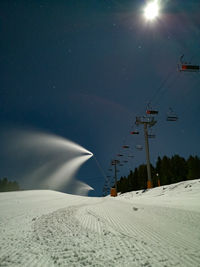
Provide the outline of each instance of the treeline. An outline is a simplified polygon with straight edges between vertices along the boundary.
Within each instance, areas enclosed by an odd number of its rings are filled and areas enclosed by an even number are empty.
[[[10,181],[6,178],[2,178],[4,179],[0,179],[0,192],[2,192],[15,191],[20,190],[19,184],[15,181]]]
[[[170,158],[166,156],[162,157],[158,157],[155,167],[151,165],[151,174],[152,178],[153,186],[154,187],[158,186],[158,180],[160,180],[160,185],[165,185],[179,182],[192,179],[196,179],[200,178],[200,158],[196,156],[190,156],[186,161],[184,158],[177,155],[175,155]],[[141,165],[137,168],[135,168],[134,172],[130,171],[129,175],[121,178],[117,183],[118,191],[119,192],[123,193],[131,191],[139,190],[147,188],[147,170],[146,165]]]

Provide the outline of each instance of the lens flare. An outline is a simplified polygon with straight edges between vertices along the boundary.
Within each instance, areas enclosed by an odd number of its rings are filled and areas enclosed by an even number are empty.
[[[145,6],[144,15],[147,20],[154,20],[159,14],[159,9],[158,2],[155,0],[152,2],[148,3],[146,7]]]

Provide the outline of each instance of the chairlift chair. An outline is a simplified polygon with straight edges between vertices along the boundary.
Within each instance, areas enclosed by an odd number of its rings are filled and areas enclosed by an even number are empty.
[[[121,148],[128,149],[130,147],[127,145],[125,145]]]
[[[136,145],[136,147],[135,145],[136,149],[141,150],[143,150],[143,146],[141,145]]]
[[[152,132],[152,128],[148,134],[148,138],[155,138],[157,136]]]
[[[175,115],[173,116],[167,116],[167,121],[177,121],[178,119],[179,118]]]
[[[178,117],[170,107],[168,114],[167,115],[167,119],[165,120],[170,121],[177,121],[178,119]]]
[[[138,130],[134,130],[136,131],[132,131],[131,134],[135,135],[140,133],[139,132]]]
[[[138,125],[140,124],[140,119],[141,118],[137,117],[136,118],[135,124]]]
[[[157,115],[158,113],[158,111],[156,110],[152,110],[148,109],[147,111],[146,109],[146,114],[151,115]]]
[[[200,66],[198,65],[194,65],[190,63],[184,62],[183,63],[183,59],[184,55],[183,54],[180,58],[180,65],[178,65],[179,67],[179,71],[188,72],[199,72],[200,70]]]
[[[148,103],[146,110],[146,114],[151,115],[157,115],[158,114],[158,110],[157,110],[153,108],[152,108],[150,103]]]
[[[179,70],[185,72],[199,72],[200,70],[200,66],[198,65],[185,64],[181,64],[181,66]]]
[[[154,134],[148,134],[148,138],[155,138],[157,136]]]

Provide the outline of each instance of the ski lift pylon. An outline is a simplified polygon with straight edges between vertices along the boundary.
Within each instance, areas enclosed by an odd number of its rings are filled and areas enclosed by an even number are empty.
[[[111,165],[116,165],[120,163],[120,161],[115,159],[114,158],[111,162]]]

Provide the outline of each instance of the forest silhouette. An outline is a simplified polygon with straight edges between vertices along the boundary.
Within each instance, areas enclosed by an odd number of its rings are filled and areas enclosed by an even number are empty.
[[[160,185],[165,185],[179,182],[194,179],[200,178],[200,158],[197,156],[191,156],[186,160],[178,155],[175,155],[170,158],[166,156],[158,157],[155,167],[151,165],[151,172],[153,187]],[[118,192],[124,193],[126,192],[139,190],[147,188],[147,169],[145,164],[143,164],[131,171],[128,176],[122,176],[118,182],[117,181],[117,186]]]

